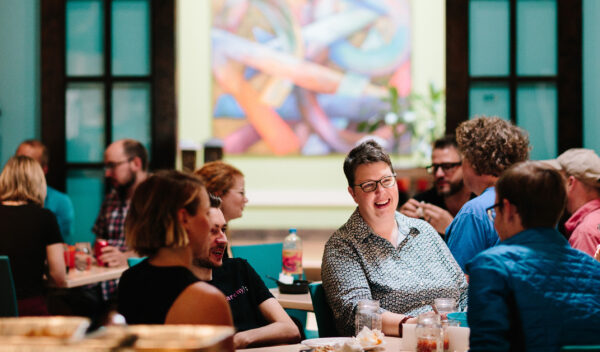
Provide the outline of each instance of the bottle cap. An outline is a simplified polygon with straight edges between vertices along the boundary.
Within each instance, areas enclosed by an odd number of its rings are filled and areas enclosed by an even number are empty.
[[[297,232],[296,228],[290,228],[289,231],[289,233],[297,233]]]

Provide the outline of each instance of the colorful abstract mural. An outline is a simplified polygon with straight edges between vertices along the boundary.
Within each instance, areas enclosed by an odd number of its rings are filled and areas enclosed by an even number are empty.
[[[389,88],[393,86],[401,98],[409,95],[411,87],[411,29],[409,0],[213,0],[211,28],[213,89],[213,136],[223,139],[225,152],[229,154],[278,155],[324,155],[332,153],[346,153],[361,139],[374,137],[389,147],[396,145],[397,126],[384,125],[372,131],[359,132],[358,124],[386,113],[389,108]]]

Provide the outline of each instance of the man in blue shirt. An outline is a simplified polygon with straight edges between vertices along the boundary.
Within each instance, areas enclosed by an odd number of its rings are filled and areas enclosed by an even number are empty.
[[[44,207],[54,213],[58,222],[63,241],[67,243],[73,244],[74,240],[73,238],[72,227],[74,219],[74,208],[71,200],[67,195],[47,185],[47,195],[44,202]],[[47,147],[39,141],[34,139],[22,142],[17,149],[15,154],[27,156],[39,162],[45,174],[47,174],[48,170],[49,153]]]
[[[468,295],[468,321],[470,328],[470,351],[559,351],[562,346],[573,345],[600,344],[600,326],[597,321],[600,311],[600,264],[584,252],[571,248],[565,238],[555,229],[559,218],[565,207],[566,193],[561,174],[539,162],[524,162],[516,165],[505,172],[497,182],[495,203],[489,207],[487,213],[493,221],[501,241],[499,245],[488,249],[477,255],[466,266],[470,279]]]
[[[487,217],[485,209],[494,204],[495,196],[494,186],[503,171],[517,162],[527,160],[529,151],[529,141],[525,132],[508,121],[495,117],[480,117],[475,119],[466,121],[460,124],[456,131],[458,146],[463,158],[462,166],[464,183],[477,197],[465,203],[446,230],[446,241],[451,252],[463,271],[467,262],[480,252],[495,245],[500,241],[491,221]]]

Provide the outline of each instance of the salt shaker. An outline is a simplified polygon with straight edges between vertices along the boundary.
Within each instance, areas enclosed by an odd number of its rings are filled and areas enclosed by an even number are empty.
[[[355,319],[355,326],[356,330],[355,334],[358,334],[365,326],[372,330],[375,329],[382,330],[382,319],[380,310],[379,301],[375,300],[359,300],[356,310]]]

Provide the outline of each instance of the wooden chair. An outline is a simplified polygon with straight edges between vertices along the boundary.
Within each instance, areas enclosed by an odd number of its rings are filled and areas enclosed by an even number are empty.
[[[18,317],[18,309],[15,288],[8,256],[0,256],[0,317]]]

